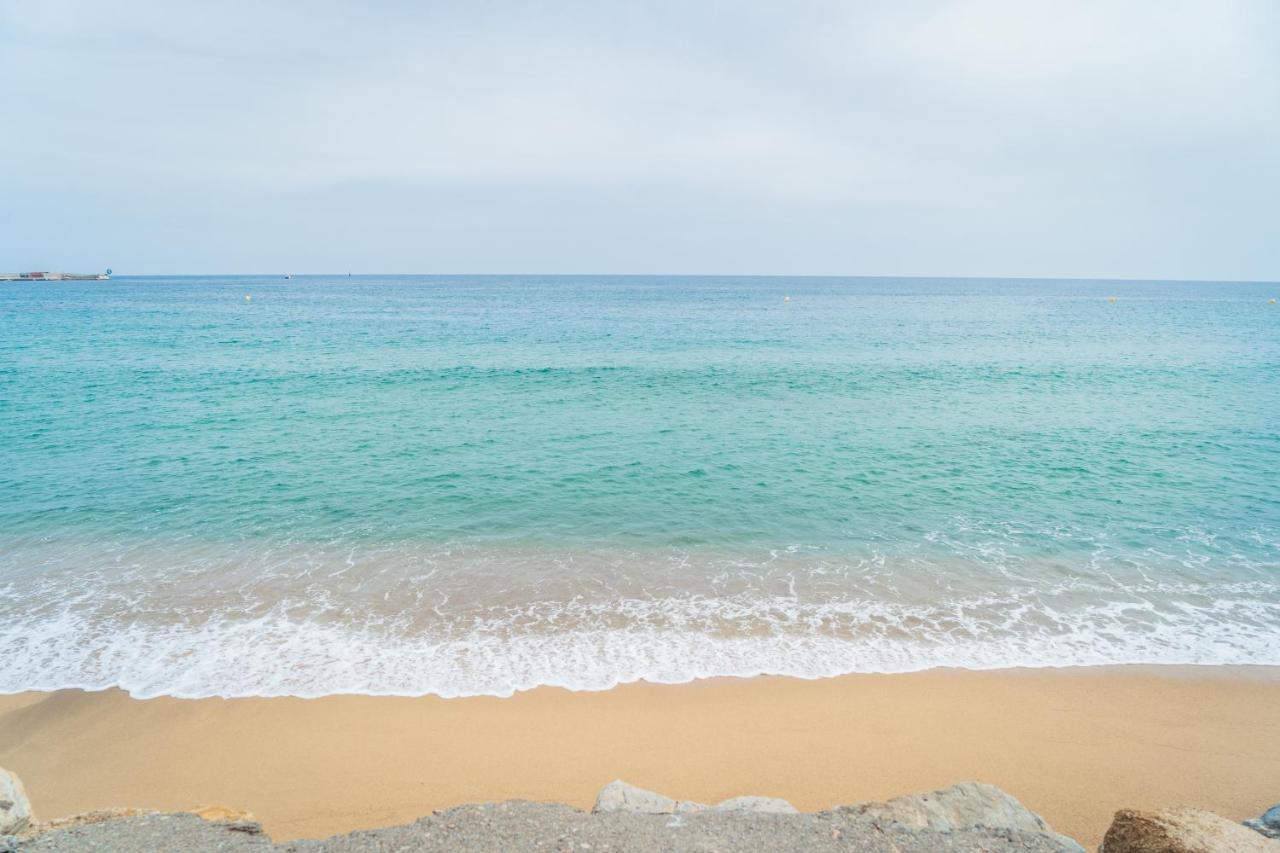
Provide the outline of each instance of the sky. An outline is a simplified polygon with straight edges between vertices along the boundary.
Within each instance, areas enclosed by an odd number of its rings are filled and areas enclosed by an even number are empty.
[[[0,271],[43,269],[129,273],[615,273],[984,276],[1280,280],[1280,3],[1272,0],[970,0],[966,2],[429,2],[0,0]]]

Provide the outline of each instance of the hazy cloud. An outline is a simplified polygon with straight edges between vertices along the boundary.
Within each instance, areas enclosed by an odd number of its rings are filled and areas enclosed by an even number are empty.
[[[1280,278],[1275,199],[1280,192],[1280,6],[1267,2],[1041,2],[1005,0],[901,3],[440,3],[116,3],[0,0],[0,107],[9,128],[0,138],[0,267],[102,267],[131,271],[619,271]]]

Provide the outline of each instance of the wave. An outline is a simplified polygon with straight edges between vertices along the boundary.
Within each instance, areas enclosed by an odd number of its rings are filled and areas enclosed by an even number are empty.
[[[0,627],[0,691],[122,688],[135,697],[315,697],[329,694],[503,696],[541,686],[598,691],[629,682],[679,683],[708,677],[775,675],[816,678],[855,673],[899,673],[941,667],[985,669],[1141,664],[1280,665],[1280,589],[1267,580],[1213,585],[1173,585],[1123,591],[1113,600],[1029,594],[1026,590],[923,604],[861,599],[804,602],[793,596],[676,597],[589,602],[545,602],[475,612],[425,624],[405,616],[315,610],[296,601],[281,601],[254,615],[221,607],[200,615],[175,613],[167,620],[92,611],[72,601],[25,616],[11,609]]]

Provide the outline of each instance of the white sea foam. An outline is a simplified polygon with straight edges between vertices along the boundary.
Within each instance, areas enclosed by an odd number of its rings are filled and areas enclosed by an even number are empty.
[[[594,691],[633,681],[674,683],[715,676],[783,675],[812,678],[852,673],[906,672],[938,667],[981,669],[1136,664],[1280,664],[1280,598],[1274,585],[1257,582],[1193,589],[1177,586],[1073,605],[996,595],[927,604],[855,599],[805,603],[792,596],[640,599],[590,603],[546,602],[419,627],[405,618],[342,617],[282,601],[255,615],[222,607],[205,614],[180,615],[163,623],[117,611],[109,616],[74,598],[25,616],[10,609],[0,631],[0,691],[123,688],[136,697],[315,696],[338,693],[385,695],[500,696],[543,685]]]
[[[122,541],[10,540],[0,552],[0,691],[124,688],[136,696],[315,696],[337,693],[458,696],[503,695],[544,685],[595,691],[630,681],[682,682],[705,677],[772,674],[811,678],[863,672],[903,672],[939,667],[982,669],[1133,664],[1280,665],[1280,585],[1274,560],[1253,561],[1230,551],[1135,555],[1098,547],[1072,569],[1019,557],[992,535],[987,547],[943,560],[921,554],[835,554],[809,547],[726,554],[351,545]]]

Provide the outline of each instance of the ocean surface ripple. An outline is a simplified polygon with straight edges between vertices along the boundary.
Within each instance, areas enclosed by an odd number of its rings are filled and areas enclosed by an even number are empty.
[[[1264,284],[877,279],[342,276],[338,277],[136,278],[0,287],[0,692],[120,686],[137,695],[505,694],[541,685],[598,690],[620,683],[768,673],[807,677],[953,666],[979,668],[1147,663],[1280,664],[1280,309],[1267,303],[1280,286]]]

